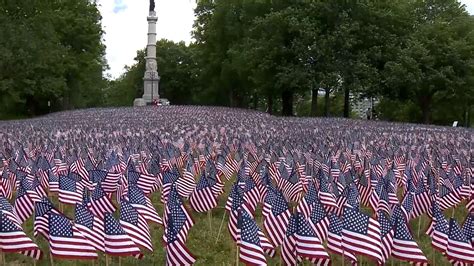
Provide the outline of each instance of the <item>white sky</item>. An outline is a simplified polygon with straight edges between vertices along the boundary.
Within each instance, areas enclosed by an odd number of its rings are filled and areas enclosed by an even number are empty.
[[[124,71],[124,66],[133,64],[137,50],[145,48],[147,41],[147,20],[149,0],[98,0],[99,8],[103,18],[102,23],[105,34],[104,39],[107,47],[106,56],[110,69],[107,73],[116,78],[120,76]],[[157,30],[157,39],[165,38],[176,42],[180,41],[191,42],[191,34],[194,17],[195,0],[155,0],[158,19]],[[467,6],[467,10],[474,15],[474,0],[459,0]]]

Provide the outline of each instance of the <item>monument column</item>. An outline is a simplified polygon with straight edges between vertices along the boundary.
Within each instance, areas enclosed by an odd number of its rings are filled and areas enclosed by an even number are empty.
[[[160,78],[157,70],[156,51],[156,31],[156,25],[158,19],[154,10],[150,10],[147,18],[148,24],[148,38],[146,60],[146,68],[144,76],[144,91],[143,98],[145,102],[149,103],[156,99],[157,101],[159,98],[159,82]]]

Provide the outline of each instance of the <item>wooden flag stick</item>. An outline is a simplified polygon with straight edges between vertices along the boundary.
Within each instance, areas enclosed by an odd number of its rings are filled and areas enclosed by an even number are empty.
[[[105,258],[106,266],[110,265],[109,264],[109,261],[108,256],[106,253]]]
[[[210,230],[212,233],[212,210],[210,210],[206,213],[208,214],[207,217],[208,215],[209,225]]]
[[[215,243],[216,245],[218,241],[221,233],[222,227],[225,219],[226,213],[226,212],[224,209],[224,213],[219,229],[218,233]]]
[[[420,216],[418,223],[418,233],[417,231],[418,239],[420,237],[420,233],[421,227],[422,217]]]
[[[54,266],[54,261],[52,253],[50,251],[50,260],[51,266]]]
[[[119,257],[119,266],[121,266],[121,257]]]
[[[6,261],[5,254],[4,252],[0,251],[1,255],[1,261],[2,265],[6,265]]]
[[[240,265],[239,264],[239,247],[237,244],[236,255],[236,266]]]

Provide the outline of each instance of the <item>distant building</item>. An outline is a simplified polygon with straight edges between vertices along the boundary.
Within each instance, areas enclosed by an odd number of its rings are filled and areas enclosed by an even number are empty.
[[[374,113],[372,109],[379,103],[379,100],[375,98],[369,99],[371,98],[365,98],[359,99],[361,98],[355,97],[351,92],[350,96],[351,108],[351,112],[355,114],[359,118],[367,119],[367,112],[370,108],[372,111],[372,117]]]

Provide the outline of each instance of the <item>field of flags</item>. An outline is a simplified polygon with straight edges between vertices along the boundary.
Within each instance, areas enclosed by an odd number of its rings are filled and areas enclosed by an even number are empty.
[[[0,122],[0,263],[49,265],[71,263],[110,265],[114,264],[135,265],[142,263],[160,265],[234,265],[238,263],[249,265],[350,265],[474,265],[474,149],[474,131],[466,129],[341,119],[282,118],[254,111],[214,107],[162,106],[158,107],[91,109],[57,113],[35,119]]]

